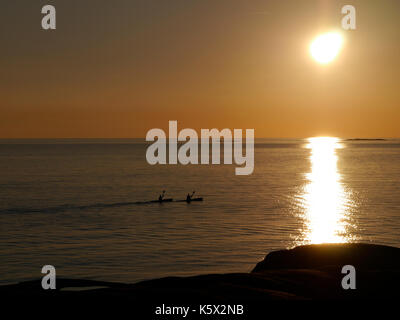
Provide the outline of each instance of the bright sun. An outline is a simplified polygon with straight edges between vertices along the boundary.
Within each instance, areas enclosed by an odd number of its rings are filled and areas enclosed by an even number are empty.
[[[340,50],[342,46],[343,40],[342,36],[336,32],[331,32],[330,33],[326,33],[320,35],[314,39],[310,46],[310,52],[313,58],[318,62],[322,64],[326,64],[332,61],[336,57]]]

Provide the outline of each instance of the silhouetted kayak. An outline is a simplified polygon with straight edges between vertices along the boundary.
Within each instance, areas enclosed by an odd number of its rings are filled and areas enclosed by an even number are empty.
[[[194,201],[203,201],[203,198],[201,197],[197,197],[199,198],[193,198],[189,201],[191,202]]]
[[[174,200],[171,198],[167,198],[169,199],[155,200],[149,202],[152,203],[160,203],[167,202],[171,202]]]
[[[203,198],[201,197],[197,197],[199,198],[193,198],[189,201],[185,199],[186,200],[178,200],[174,202],[185,202],[189,203],[195,201],[203,201]]]
[[[147,204],[156,203],[160,203],[169,202],[167,203],[174,202],[185,202],[189,203],[195,201],[203,201],[203,198],[201,197],[197,197],[199,198],[194,198],[189,201],[185,200],[175,200],[175,201],[171,198],[159,200],[155,200],[143,202],[139,202],[129,203],[130,204]]]

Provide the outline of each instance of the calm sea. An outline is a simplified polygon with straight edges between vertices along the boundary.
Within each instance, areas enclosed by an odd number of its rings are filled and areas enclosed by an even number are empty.
[[[91,279],[130,282],[164,276],[235,272],[248,272],[270,251],[310,243],[359,241],[400,246],[400,140],[370,141],[354,141],[332,139],[296,140],[257,140],[255,148],[255,170],[251,176],[235,176],[234,165],[179,165],[149,166],[145,158],[146,147],[143,140],[0,140],[0,284],[41,277],[41,266],[48,264],[56,266],[58,276]],[[195,190],[205,201],[192,203],[137,204],[133,202],[156,199],[161,191],[166,189],[166,196],[176,199],[184,199],[186,194]]]

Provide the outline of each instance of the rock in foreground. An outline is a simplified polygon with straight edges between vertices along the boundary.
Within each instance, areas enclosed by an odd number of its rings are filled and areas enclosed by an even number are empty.
[[[0,287],[0,294],[20,298],[53,298],[59,300],[78,301],[82,299],[114,299],[136,303],[196,303],[213,301],[223,303],[237,302],[242,303],[258,301],[275,300],[385,299],[397,299],[400,282],[400,249],[392,247],[366,244],[325,244],[303,246],[292,249],[272,252],[249,273],[203,275],[190,277],[172,277],[140,282],[135,284],[127,284],[80,280],[57,279],[57,290],[51,291],[44,291],[41,287],[40,280]],[[344,276],[341,272],[343,265],[353,265],[356,269],[356,290],[344,290],[341,285],[341,281]]]

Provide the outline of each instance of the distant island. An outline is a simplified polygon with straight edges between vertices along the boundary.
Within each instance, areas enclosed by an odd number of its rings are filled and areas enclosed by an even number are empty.
[[[380,138],[348,138],[350,139],[345,139],[345,141],[385,141],[388,139]]]

